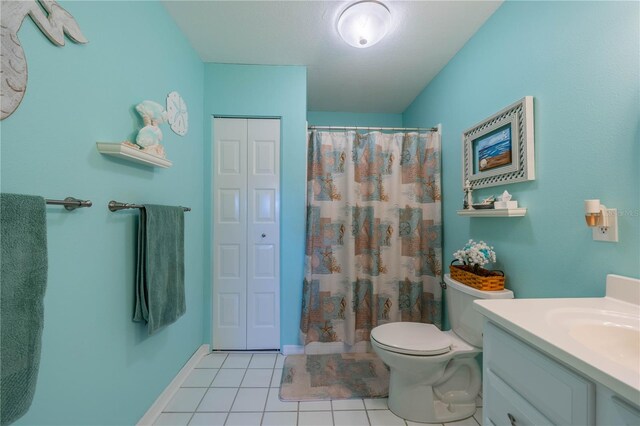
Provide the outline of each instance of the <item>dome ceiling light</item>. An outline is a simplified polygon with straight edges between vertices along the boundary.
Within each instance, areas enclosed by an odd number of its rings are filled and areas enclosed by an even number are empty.
[[[372,46],[379,42],[387,33],[390,27],[391,19],[391,15],[389,9],[383,4],[377,1],[369,0],[364,0],[350,5],[343,11],[338,20],[337,28],[340,35],[347,44],[357,48],[367,48]]]

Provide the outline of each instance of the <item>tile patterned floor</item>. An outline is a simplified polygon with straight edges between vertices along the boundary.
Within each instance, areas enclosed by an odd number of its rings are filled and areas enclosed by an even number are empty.
[[[403,420],[388,410],[387,399],[361,399],[305,402],[282,402],[278,397],[284,357],[278,354],[252,353],[213,353],[204,357],[190,374],[156,421],[155,425],[261,426],[411,426],[423,424]],[[478,399],[478,409],[475,416],[464,420],[445,424],[447,426],[482,426],[482,402]]]

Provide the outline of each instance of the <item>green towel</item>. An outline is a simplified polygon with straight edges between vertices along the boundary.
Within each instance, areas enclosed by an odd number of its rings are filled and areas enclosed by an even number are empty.
[[[41,197],[12,194],[0,194],[0,245],[1,249],[0,268],[1,272],[0,295],[0,424],[4,425],[12,423],[27,412],[31,404],[35,391],[40,360],[44,310],[43,303],[47,279],[47,245],[45,200]]]
[[[136,282],[134,320],[138,322],[146,321],[150,335],[155,333],[164,327],[174,322],[186,312],[184,285],[184,210],[180,207],[176,207],[153,205],[145,205],[140,211],[138,235],[138,253]]]

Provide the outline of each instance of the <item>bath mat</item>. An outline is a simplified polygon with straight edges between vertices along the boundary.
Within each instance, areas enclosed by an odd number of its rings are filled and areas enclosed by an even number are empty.
[[[384,397],[388,396],[389,376],[388,369],[375,353],[344,353],[342,354],[298,355],[287,356],[284,363],[279,396],[281,400],[290,401],[298,401]]]

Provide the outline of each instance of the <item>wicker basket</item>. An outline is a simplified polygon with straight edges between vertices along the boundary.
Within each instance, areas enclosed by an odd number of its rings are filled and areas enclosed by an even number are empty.
[[[463,268],[472,268],[465,265],[463,266],[450,264],[450,275],[452,279],[479,290],[486,291],[499,291],[504,289],[505,279],[503,271],[490,271],[480,268],[489,276],[483,276],[477,275]]]

